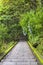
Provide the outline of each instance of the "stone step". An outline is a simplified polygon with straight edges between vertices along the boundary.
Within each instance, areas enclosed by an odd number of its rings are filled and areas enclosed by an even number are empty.
[[[36,59],[7,59],[5,60],[4,61],[4,62],[36,62]],[[2,61],[2,62],[3,62],[3,61]]]
[[[37,62],[3,62],[3,64],[1,65],[37,65]]]

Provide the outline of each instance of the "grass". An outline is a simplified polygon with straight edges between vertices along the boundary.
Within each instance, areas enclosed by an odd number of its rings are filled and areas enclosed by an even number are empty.
[[[43,60],[38,52],[31,44],[31,43],[28,42],[29,45],[35,55],[39,61],[40,64],[43,65]]]

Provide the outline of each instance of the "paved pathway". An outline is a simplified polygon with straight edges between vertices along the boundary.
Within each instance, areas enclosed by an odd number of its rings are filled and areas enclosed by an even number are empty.
[[[0,65],[38,65],[36,60],[33,54],[28,45],[26,41],[22,41],[18,42],[18,44],[10,51],[12,52],[9,52],[6,56],[0,63]]]

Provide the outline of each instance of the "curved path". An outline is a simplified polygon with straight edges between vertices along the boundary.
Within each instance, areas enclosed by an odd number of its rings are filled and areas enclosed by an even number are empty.
[[[18,42],[18,43],[6,56],[0,63],[0,65],[38,65],[36,60],[33,54],[26,41],[22,41]]]

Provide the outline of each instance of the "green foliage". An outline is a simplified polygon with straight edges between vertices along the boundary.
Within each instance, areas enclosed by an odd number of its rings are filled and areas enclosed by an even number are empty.
[[[0,23],[0,42],[4,43],[3,42],[5,41],[5,37],[7,34],[8,29],[7,28],[5,25]]]
[[[27,33],[27,28],[28,20],[27,22],[28,17],[27,14],[24,14],[20,17],[22,17],[20,20],[20,24],[22,27],[24,35],[28,34]]]
[[[41,42],[40,42],[40,37],[42,37],[43,38],[42,36],[43,36],[43,7],[39,9],[36,10],[36,11],[32,10],[29,12],[26,13],[21,16],[20,24],[25,32],[25,29],[26,29],[26,33],[27,33],[29,41],[32,43],[33,46],[36,48],[39,44],[41,45]],[[22,17],[24,17],[22,18]],[[26,28],[24,29],[24,28]],[[42,35],[42,36],[41,35]],[[41,50],[42,50],[42,49]]]

